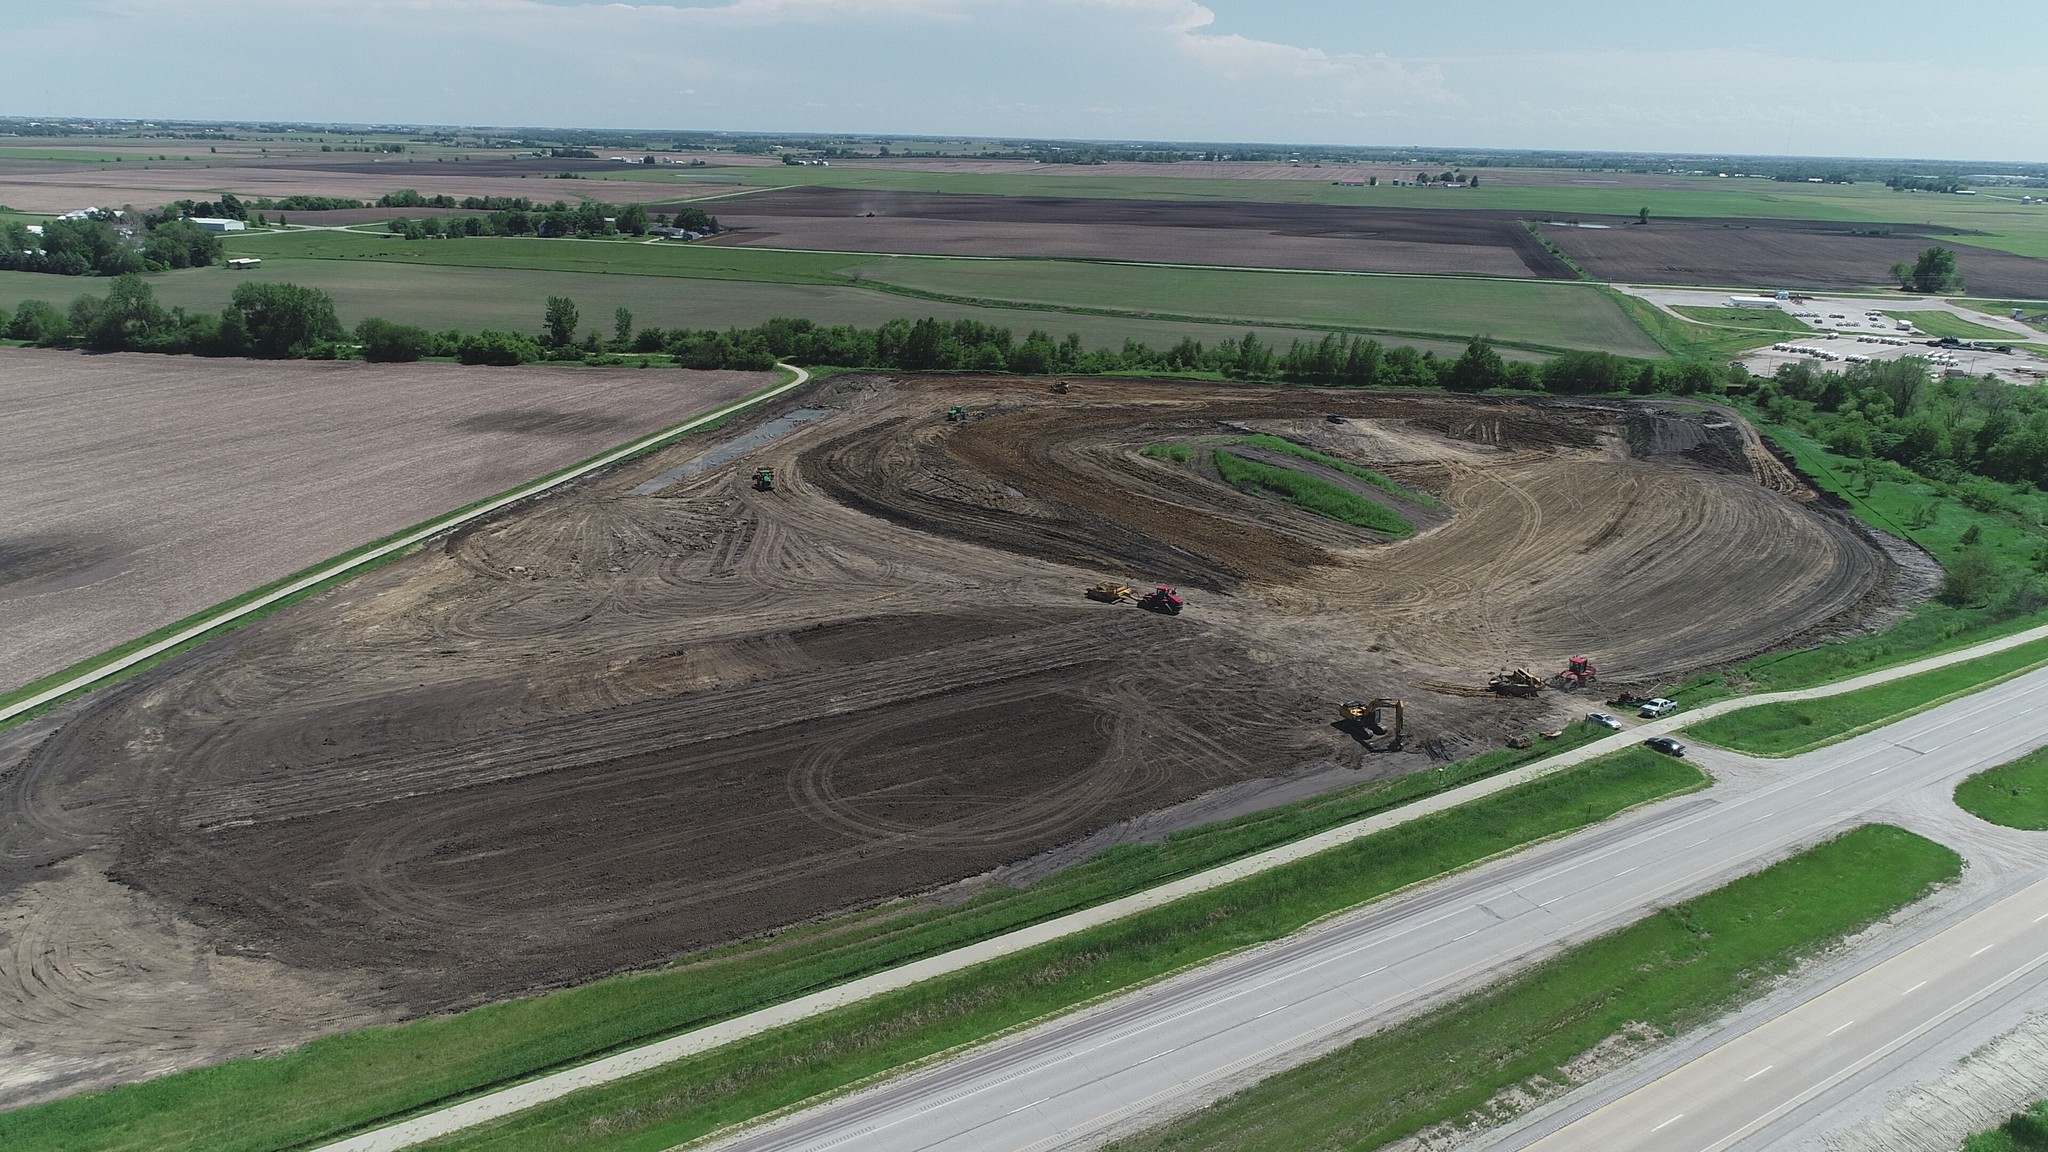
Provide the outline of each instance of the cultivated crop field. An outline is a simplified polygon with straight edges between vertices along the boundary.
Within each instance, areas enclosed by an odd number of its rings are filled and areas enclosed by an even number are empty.
[[[0,349],[0,399],[7,409],[0,494],[0,692],[28,683],[257,586],[757,390],[772,379],[762,374],[226,361],[134,354],[85,357],[74,353]]]
[[[1412,772],[1544,728],[1587,706],[1568,696],[1496,700],[1478,687],[1500,666],[1550,667],[1586,649],[1613,686],[1649,686],[1860,621],[1904,595],[1884,554],[1856,526],[1812,500],[1725,412],[1093,379],[1057,396],[1040,380],[836,377],[701,442],[694,438],[466,531],[84,701],[0,753],[0,917],[31,926],[0,990],[24,1060],[0,1096],[18,1102],[618,971],[979,876],[1001,866],[1203,819],[1198,799],[1265,787],[1322,788]],[[1164,441],[1222,446],[1398,509],[1412,536],[1356,527],[1146,448]],[[1401,751],[1370,749],[1331,725],[1333,700],[1387,694],[1406,698],[1411,739]],[[1104,576],[1179,584],[1191,606],[1178,618],[1083,599],[1079,590]],[[745,482],[761,464],[777,470],[772,493]]]

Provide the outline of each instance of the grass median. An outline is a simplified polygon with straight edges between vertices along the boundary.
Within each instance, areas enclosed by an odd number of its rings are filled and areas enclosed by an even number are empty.
[[[1370,1036],[1308,1064],[1275,1076],[1209,1108],[1111,1146],[1119,1152],[1202,1152],[1278,1148],[1376,1148],[1439,1124],[1486,1123],[1490,1103],[1505,1091],[1571,1082],[1567,1066],[1609,1038],[1667,1036],[1695,1027],[1768,990],[1773,979],[1848,934],[1913,902],[1960,873],[1962,860],[1949,849],[1892,826],[1866,825],[1750,876],[1580,946],[1487,991]]]
[[[1958,806],[1990,823],[2031,831],[2048,831],[2048,748],[2042,748],[2011,762],[1976,774],[1964,780],[1955,790],[1954,799]]]
[[[697,1027],[1166,881],[1526,763],[1540,754],[1503,752],[1189,831],[1160,844],[1122,846],[1028,888],[999,890],[963,907],[888,909],[780,934],[659,970],[466,1012],[317,1041],[274,1059],[245,1060],[0,1115],[0,1147],[11,1149],[151,1149],[264,1150],[304,1145],[620,1048]],[[1703,782],[1696,770],[1661,758],[1632,755],[1582,766],[1371,837],[1349,848],[976,970],[871,1002],[564,1102],[490,1133],[510,1147],[552,1147],[557,1137],[651,1132],[682,1139],[1230,949],[1278,935],[1330,911]],[[1601,733],[1580,724],[1541,755],[1584,743]]]
[[[1222,448],[1212,452],[1212,459],[1218,473],[1225,482],[1242,489],[1268,492],[1315,514],[1397,538],[1413,535],[1413,525],[1385,506],[1324,480],[1303,473],[1250,460]]]
[[[1781,757],[1799,754],[1861,733],[2006,680],[2048,663],[2048,640],[2037,640],[1994,654],[1847,693],[1813,699],[1764,704],[1731,712],[1690,726],[1685,733],[1698,740],[1752,755]]]

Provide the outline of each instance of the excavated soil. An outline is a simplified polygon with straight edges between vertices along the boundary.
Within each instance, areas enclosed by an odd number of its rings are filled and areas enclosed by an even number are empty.
[[[679,467],[714,445],[682,444],[507,514],[104,693],[0,755],[0,923],[33,923],[37,946],[0,948],[5,1049],[52,1071],[0,1084],[0,1102],[137,1077],[377,1019],[441,1010],[625,969],[792,923],[1067,853],[1304,790],[1417,769],[1553,723],[1589,703],[1555,694],[1514,702],[1469,694],[1502,664],[1547,670],[1583,650],[1613,685],[1654,684],[1882,611],[1901,594],[1894,565],[1857,528],[1757,461],[1754,434],[1719,411],[1096,380],[1056,397],[1039,381],[840,377],[787,404],[830,412],[695,475]],[[1152,442],[1218,443],[1249,432],[1278,433],[1379,471],[1437,504],[1408,504],[1421,531],[1395,544],[1223,485],[1202,469],[1139,455]],[[1410,751],[1370,754],[1329,726],[1333,701],[1384,693],[1408,698]],[[1079,590],[1106,575],[1181,585],[1190,609],[1174,618],[1083,600]],[[52,961],[147,937],[146,964],[85,966]],[[760,464],[776,468],[777,492],[755,492],[746,481]],[[59,894],[117,881],[58,916]],[[647,496],[632,489],[665,474],[683,477]],[[191,974],[157,992],[165,968]],[[775,408],[729,431],[770,425]]]

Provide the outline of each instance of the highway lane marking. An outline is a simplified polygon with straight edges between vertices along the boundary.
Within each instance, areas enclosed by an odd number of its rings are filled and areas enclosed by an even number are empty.
[[[1843,1023],[1827,1033],[1826,1036],[1831,1036],[1851,1026],[1855,1022],[1851,1020]]]
[[[2031,922],[2038,923],[2044,919],[2048,919],[2048,913],[2045,913],[2040,916],[2038,916]]]
[[[1773,1069],[1775,1065],[1767,1065],[1757,1071],[1744,1078],[1745,1083],[1755,1079]]]
[[[1995,947],[1995,944],[1988,944],[1971,953],[1971,958],[1981,955]],[[2036,919],[2037,923],[2039,918]]]
[[[1659,1124],[1653,1127],[1650,1131],[1654,1132],[1658,1131],[1682,1118],[1685,1114],[1681,1113],[1673,1116]]]
[[[1924,979],[1917,983],[1900,994],[1902,996],[1909,995],[1913,992],[1926,985],[1928,981]]]

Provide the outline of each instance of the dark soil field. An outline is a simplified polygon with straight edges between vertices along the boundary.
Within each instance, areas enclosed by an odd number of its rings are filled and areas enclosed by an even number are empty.
[[[755,391],[772,379],[766,374],[209,360],[144,354],[101,355],[10,348],[0,351],[0,448],[0,692],[18,687],[300,569]]]
[[[358,1024],[442,1010],[610,972],[987,873],[1166,807],[1263,781],[1356,780],[1414,771],[1553,724],[1589,703],[1557,692],[1514,702],[1474,692],[1502,664],[1548,670],[1584,650],[1613,686],[1646,685],[1859,621],[1918,592],[1856,526],[1819,506],[1723,412],[1638,405],[1479,402],[1442,397],[1094,380],[1054,397],[1042,381],[832,379],[791,403],[828,412],[734,460],[661,485],[709,444],[683,444],[471,529],[106,692],[0,748],[0,924],[21,925],[0,958],[0,1006],[19,1071],[0,1079],[0,1103],[152,1074]],[[1283,435],[1374,469],[1439,502],[1415,537],[1393,544],[1137,451],[1253,431]],[[1383,693],[1407,698],[1412,738],[1405,751],[1368,751],[1330,726],[1334,701]],[[1083,599],[1081,588],[1108,575],[1179,583],[1191,604],[1178,618]],[[773,493],[745,482],[760,464],[777,469]]]
[[[1363,208],[1298,204],[1114,200],[1085,198],[975,196],[801,188],[752,195],[719,204],[719,220],[739,233],[725,242],[769,247],[959,255],[1027,255],[1333,270],[1445,273],[1571,279],[1573,273],[1531,237],[1512,212]]]
[[[2021,297],[2048,294],[2048,261],[1970,246],[1968,235],[1950,229],[1905,225],[1852,225],[1808,221],[1655,219],[1640,227],[1625,218],[1584,218],[1611,226],[1597,229],[1550,225],[1542,233],[1597,279],[1627,283],[1833,290],[1898,287],[1888,277],[1892,264],[1911,261],[1934,243],[1954,248],[1966,287],[1972,295]]]

